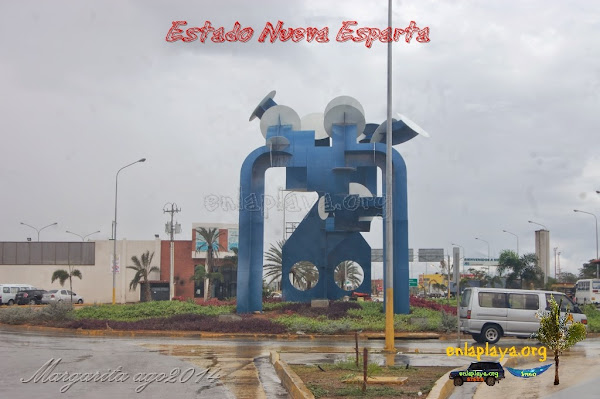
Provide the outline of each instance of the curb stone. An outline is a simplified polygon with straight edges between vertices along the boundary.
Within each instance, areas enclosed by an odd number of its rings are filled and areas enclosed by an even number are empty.
[[[274,367],[283,385],[293,399],[315,399],[314,395],[310,391],[305,385],[298,375],[291,369],[287,363],[280,359],[279,353],[271,350],[270,355],[270,360]]]

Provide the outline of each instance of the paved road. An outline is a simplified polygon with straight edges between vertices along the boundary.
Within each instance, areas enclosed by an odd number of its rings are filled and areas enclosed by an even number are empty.
[[[142,398],[249,398],[282,399],[288,397],[268,360],[270,350],[282,351],[282,359],[290,363],[303,364],[319,364],[346,358],[353,353],[353,341],[301,339],[288,341],[231,339],[225,340],[205,339],[140,337],[136,338],[75,336],[70,334],[41,334],[37,332],[0,330],[0,398],[25,399],[56,396],[63,398],[104,398],[118,399],[124,395]],[[369,348],[372,352],[371,358],[381,363],[410,364],[415,366],[440,365],[459,367],[468,365],[473,359],[466,357],[446,357],[446,347],[456,345],[454,341],[428,340],[396,341],[397,354],[391,358],[380,353],[385,343],[381,340],[360,341],[359,346]],[[597,355],[600,340],[587,340],[573,351],[573,355]],[[464,385],[455,397],[470,398],[477,384]],[[91,380],[96,372],[99,379],[103,376],[109,381],[84,382],[75,373],[87,373]],[[528,341],[504,339],[501,346],[524,346]],[[149,373],[164,373],[167,381],[151,382],[143,389],[143,383],[158,376]],[[577,389],[591,389],[591,384],[573,388],[579,399],[586,398],[586,393]],[[61,380],[43,383],[44,363],[48,369],[46,376]],[[69,387],[68,377],[75,382]],[[551,396],[557,399],[565,396]],[[67,391],[60,393],[62,387]]]

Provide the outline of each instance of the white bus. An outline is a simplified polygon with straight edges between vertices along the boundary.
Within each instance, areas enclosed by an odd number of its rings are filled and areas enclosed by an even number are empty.
[[[591,304],[600,305],[600,279],[583,279],[577,281],[576,286],[575,300],[577,304]]]

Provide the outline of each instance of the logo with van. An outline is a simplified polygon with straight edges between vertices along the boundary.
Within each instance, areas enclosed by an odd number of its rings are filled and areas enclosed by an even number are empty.
[[[504,374],[504,370],[502,366],[499,362],[473,362],[466,370],[456,371],[452,371],[449,376],[449,379],[452,379],[455,386],[462,386],[464,382],[485,382],[487,385],[492,386],[498,381],[505,378]]]
[[[539,367],[527,369],[517,369],[506,367],[507,370],[514,376],[522,378],[529,378],[538,376],[547,370],[552,366],[552,363],[545,365]]]

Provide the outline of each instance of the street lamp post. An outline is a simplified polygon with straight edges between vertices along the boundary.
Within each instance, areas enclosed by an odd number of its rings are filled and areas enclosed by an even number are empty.
[[[40,232],[45,229],[51,226],[57,225],[57,222],[50,224],[39,229],[38,229],[35,227],[25,223],[21,222],[19,223],[22,225],[24,225],[29,227],[32,228],[37,231],[37,240],[39,243],[40,239]]]
[[[516,237],[517,245],[516,247],[517,257],[519,256],[519,239],[517,234],[516,236],[516,234],[506,230],[501,230],[504,232],[512,235]]]
[[[92,233],[88,234],[84,236],[81,235],[70,231],[66,231],[66,233],[72,234],[77,236],[81,238],[83,242],[84,241],[86,240],[84,239],[91,235],[95,234],[100,233],[100,231],[96,231]]]
[[[534,224],[538,225],[542,227],[547,231],[549,231],[547,227],[545,225],[532,221],[528,221],[528,223]]]
[[[476,240],[478,240],[482,241],[486,243],[488,248],[488,263],[490,260],[490,246],[489,242],[478,237],[475,237]],[[487,268],[488,272],[488,276],[489,274],[490,268],[489,263]]]
[[[590,215],[592,215],[595,219],[595,223],[596,243],[596,260],[600,259],[599,258],[598,249],[598,223],[596,215],[592,213],[580,210],[575,209],[574,212],[584,213]],[[598,263],[597,266],[597,274],[596,278],[600,278],[600,263]]]
[[[117,204],[118,182],[118,178],[120,171],[124,169],[137,163],[144,162],[146,161],[146,157],[141,159],[124,166],[117,171],[115,181],[115,215],[114,220],[113,241],[113,268],[112,272],[113,276],[112,281],[112,304],[114,305],[116,301],[116,272],[117,260],[116,256],[117,238]]]

